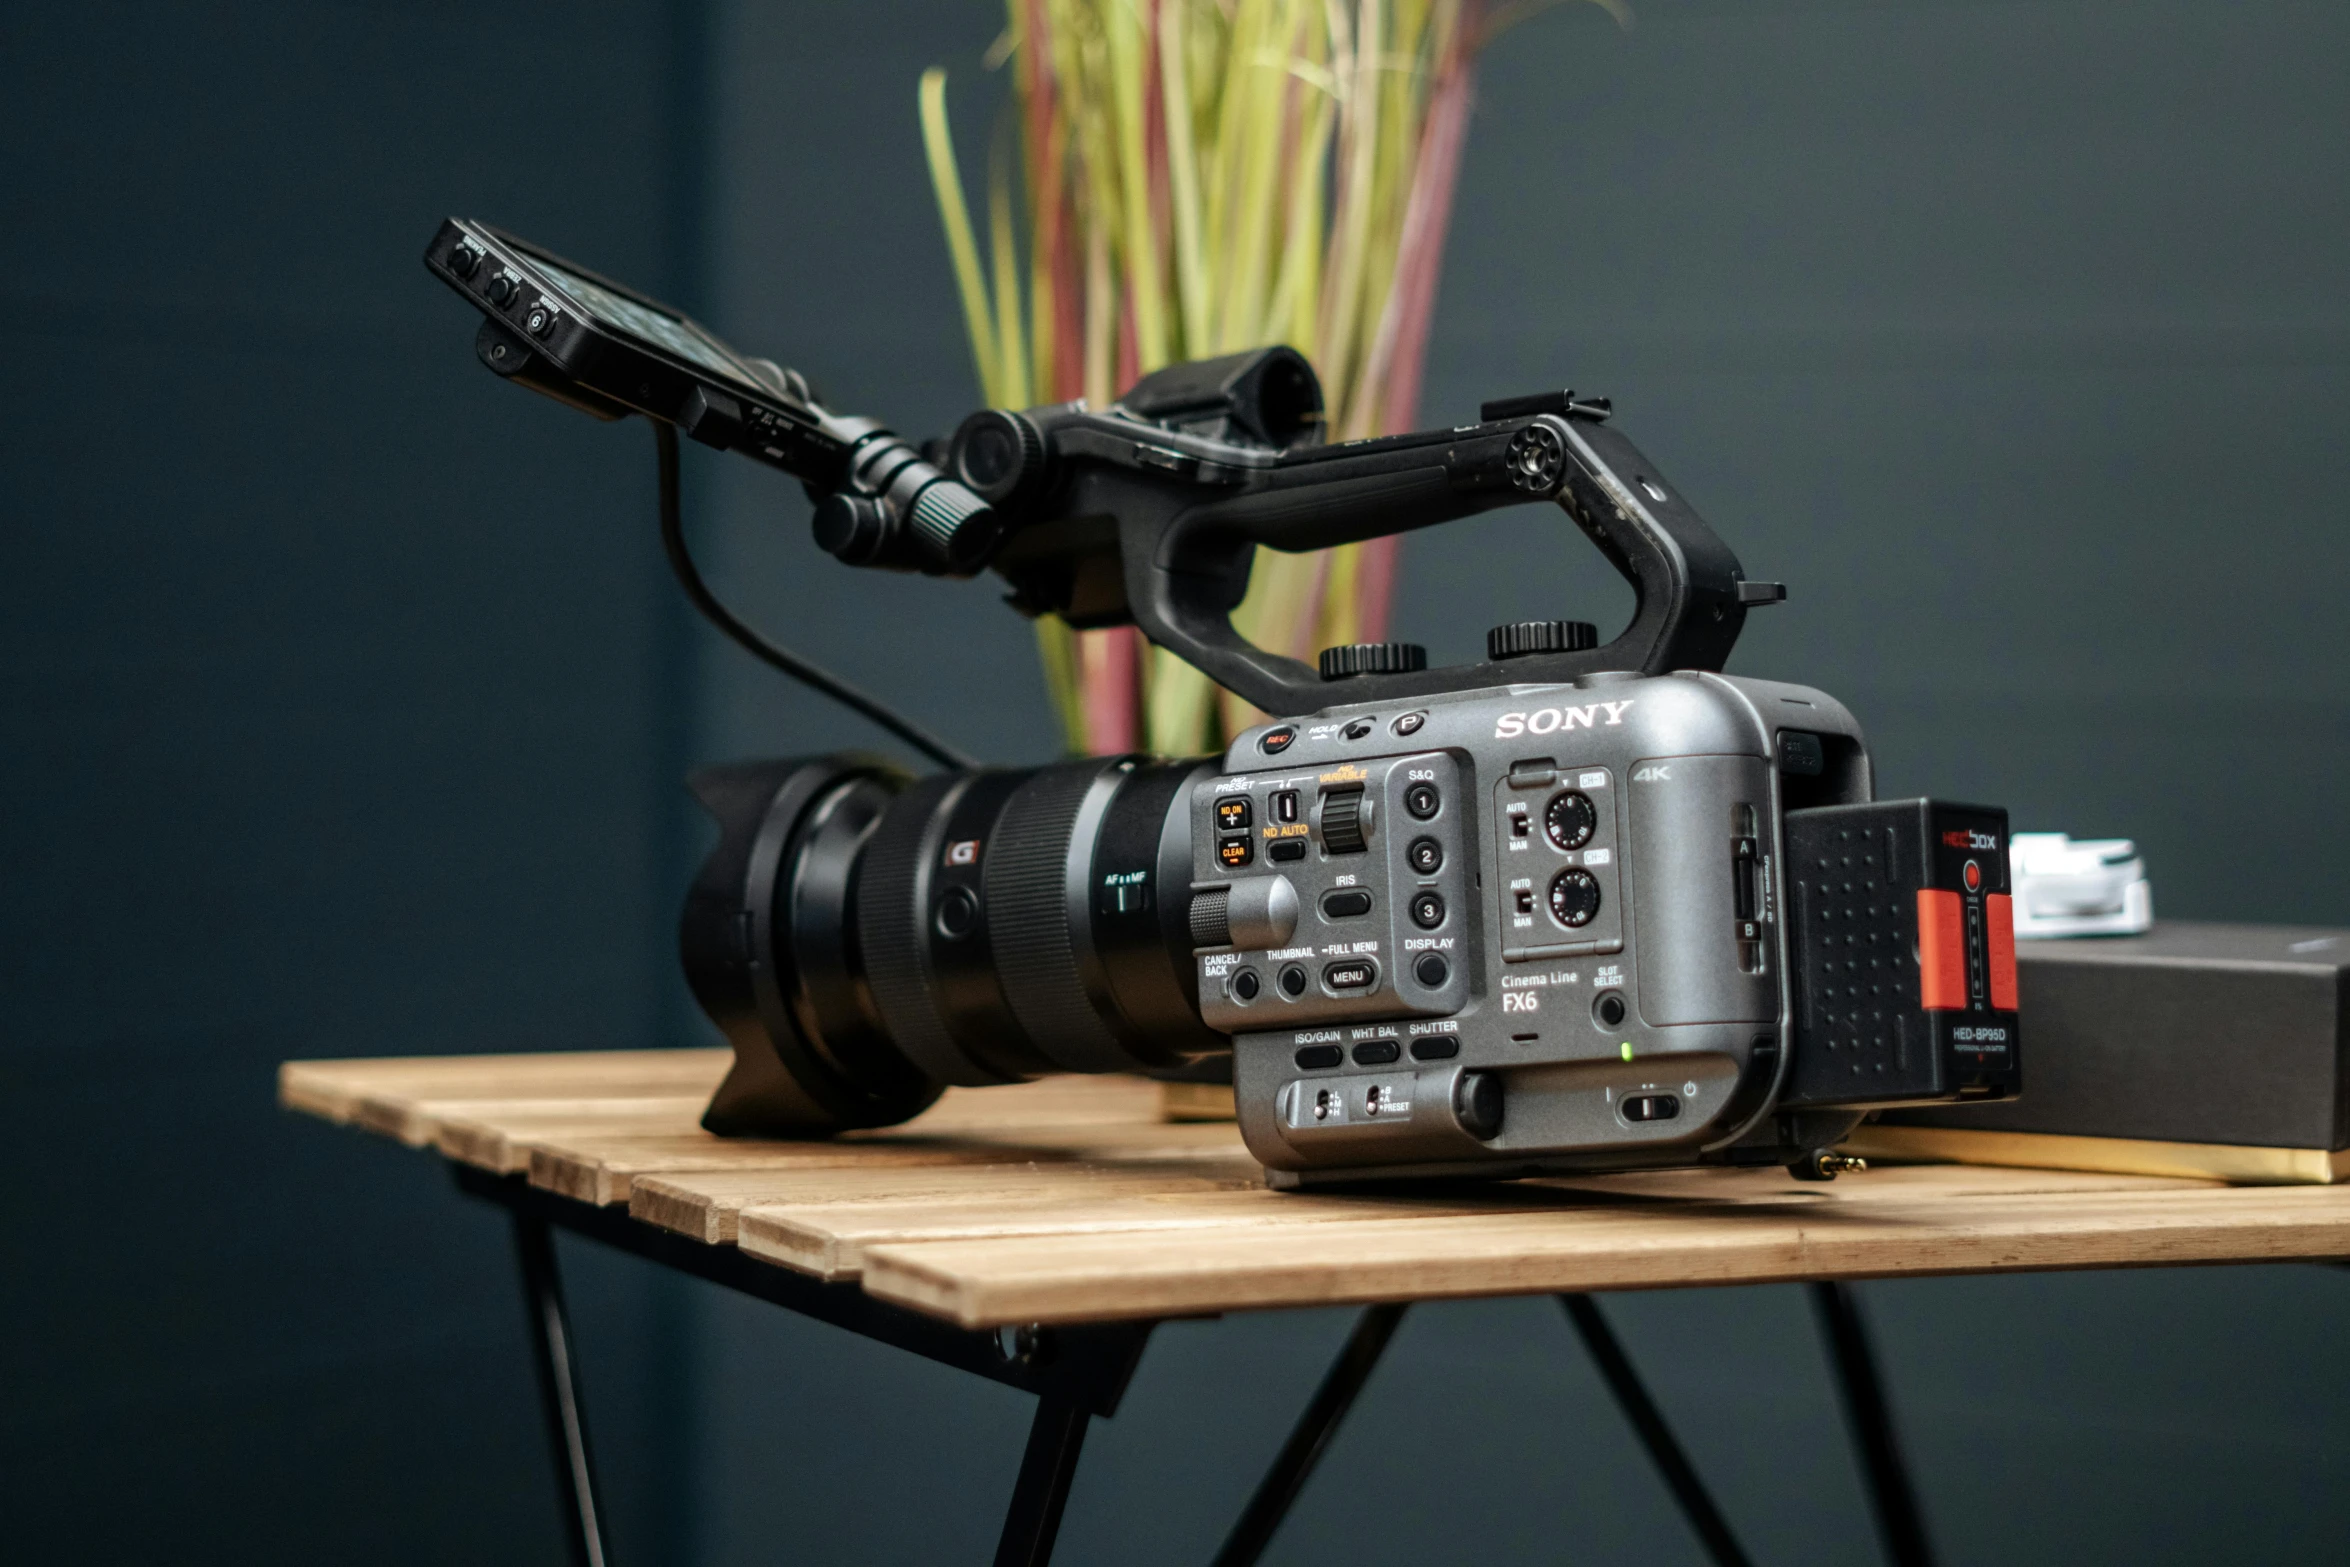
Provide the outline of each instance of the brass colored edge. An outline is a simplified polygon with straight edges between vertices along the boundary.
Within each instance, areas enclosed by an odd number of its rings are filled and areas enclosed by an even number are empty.
[[[1162,1082],[1158,1085],[1162,1119],[1171,1122],[1208,1122],[1237,1120],[1234,1091],[1230,1085],[1203,1083]]]
[[[2350,1177],[2350,1151],[2178,1142],[1937,1127],[1892,1126],[1864,1124],[1845,1141],[1841,1150],[1866,1158],[1901,1159],[2208,1179],[2248,1185],[2332,1184]]]

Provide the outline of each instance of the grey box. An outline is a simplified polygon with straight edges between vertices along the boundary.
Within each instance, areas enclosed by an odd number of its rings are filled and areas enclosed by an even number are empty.
[[[2019,1099],[1978,1107],[1889,1111],[1881,1125],[2338,1151],[2350,1146],[2350,1085],[2346,1085],[2345,975],[2350,972],[2350,931],[2317,928],[2165,922],[2143,937],[2018,941],[2019,1017],[2032,1042],[2030,1067]]]

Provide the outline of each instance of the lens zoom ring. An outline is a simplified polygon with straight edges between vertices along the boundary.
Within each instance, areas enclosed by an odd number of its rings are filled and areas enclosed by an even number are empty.
[[[1097,761],[1046,768],[1008,799],[992,842],[986,847],[983,873],[993,949],[1003,993],[1030,1040],[1046,1055],[1073,1070],[1107,1071],[1130,1065],[1130,1058],[1094,1010],[1079,969],[1067,892],[1067,867],[1073,830],[1089,790],[1106,765]]]
[[[876,1008],[898,1048],[935,1080],[967,1087],[1005,1081],[988,1072],[954,1043],[934,1001],[922,954],[924,938],[923,911],[916,908],[917,874],[927,830],[947,789],[963,775],[939,775],[923,779],[894,802],[869,843],[858,873],[856,917],[864,970]]]

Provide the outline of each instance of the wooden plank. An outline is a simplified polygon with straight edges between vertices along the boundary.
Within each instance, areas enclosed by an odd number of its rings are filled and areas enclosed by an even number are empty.
[[[1432,1184],[1411,1193],[1270,1192],[1259,1181],[1222,1182],[1210,1187],[1142,1184],[1139,1190],[1094,1189],[1078,1181],[1038,1182],[1016,1192],[991,1189],[978,1180],[962,1190],[884,1195],[864,1190],[852,1200],[805,1191],[783,1200],[746,1205],[739,1218],[739,1244],[746,1253],[834,1280],[858,1275],[866,1247],[943,1240],[1096,1234],[1115,1231],[1262,1229],[1294,1224],[1484,1215],[1540,1209],[1563,1211],[1603,1203],[1821,1203],[1917,1200],[1922,1186],[1939,1202],[1985,1194],[2196,1189],[2206,1183],[2162,1179],[1998,1170],[1954,1172],[1913,1168],[1824,1183],[1797,1183],[1778,1170],[1687,1170],[1524,1182]]]
[[[1280,1194],[1266,1190],[1260,1181],[1244,1186],[1156,1186],[1140,1190],[995,1192],[982,1196],[760,1205],[743,1210],[737,1243],[745,1253],[833,1281],[858,1276],[869,1247],[908,1242],[1037,1236],[1068,1237],[1107,1233],[1214,1231],[1218,1236],[1264,1228],[1339,1221],[1360,1222],[1406,1218],[1477,1217],[1498,1211],[1492,1196],[1465,1188],[1452,1197],[1401,1198],[1385,1196]]]
[[[1692,1167],[1591,1176],[1550,1177],[1536,1183],[1602,1196],[1709,1202],[1728,1201],[1843,1202],[1891,1199],[1944,1201],[1975,1196],[2141,1191],[2189,1191],[2217,1189],[2218,1183],[2204,1179],[2111,1172],[2092,1172],[2031,1168],[1976,1167],[1923,1163],[1879,1166],[1829,1182],[1800,1182],[1778,1168]]]
[[[723,1050],[662,1050],[285,1062],[279,1070],[280,1101],[285,1107],[341,1123],[357,1124],[419,1147],[431,1142],[430,1118],[468,1106],[480,1113],[552,1114],[567,1106],[602,1106],[625,1100],[709,1100],[732,1057]],[[1138,1077],[1070,1075],[987,1089],[950,1088],[922,1116],[878,1135],[930,1135],[1004,1126],[1143,1124],[1161,1121],[1156,1083]]]
[[[363,1101],[576,1099],[652,1095],[709,1095],[723,1075],[732,1053],[726,1050],[690,1049],[287,1061],[279,1069],[279,1096],[283,1107],[343,1124],[357,1119]]]
[[[1007,1126],[1153,1124],[1163,1121],[1157,1084],[1148,1079],[1118,1075],[1086,1075],[1070,1074],[1025,1083],[978,1088],[949,1088],[936,1103],[900,1128],[884,1129],[883,1134],[924,1135]]]
[[[503,1175],[526,1173],[532,1147],[540,1143],[592,1136],[696,1136],[706,1100],[697,1098],[671,1101],[622,1100],[578,1102],[530,1101],[439,1109],[429,1120],[429,1145],[449,1158]]]
[[[606,1206],[628,1202],[635,1177],[656,1172],[742,1170],[780,1171],[852,1168],[873,1171],[940,1165],[1005,1162],[1007,1155],[998,1148],[949,1142],[911,1143],[901,1146],[833,1141],[794,1143],[721,1139],[699,1133],[669,1136],[565,1136],[535,1143],[528,1148],[529,1184],[576,1200]]]
[[[930,1201],[959,1204],[1026,1201],[1050,1194],[1065,1199],[1109,1192],[1245,1189],[1262,1186],[1261,1169],[1248,1159],[1163,1158],[1147,1155],[1136,1159],[1023,1160],[1014,1162],[874,1171],[853,1167],[828,1170],[671,1172],[635,1176],[628,1201],[633,1216],[712,1244],[736,1244],[739,1216],[746,1208],[777,1205],[849,1206]]]
[[[349,1124],[396,1139],[410,1147],[432,1147],[455,1156],[455,1148],[472,1146],[475,1138],[493,1130],[507,1134],[524,1127],[639,1128],[648,1131],[694,1128],[707,1102],[707,1095],[616,1095],[604,1098],[499,1099],[413,1099],[401,1101],[371,1095],[360,1100]]]
[[[1915,1197],[1650,1204],[1596,1201],[1573,1210],[1204,1229],[877,1244],[863,1250],[863,1285],[870,1293],[975,1327],[1189,1314],[1350,1302],[1918,1274],[2350,1257],[2350,1193],[2338,1188],[2163,1189],[1938,1197],[1922,1182]]]
[[[1140,1124],[1100,1126],[1074,1123],[1039,1127],[994,1127],[981,1134],[919,1136],[911,1126],[892,1133],[805,1143],[716,1137],[699,1131],[661,1135],[549,1135],[529,1141],[529,1169],[531,1184],[600,1206],[629,1201],[634,1179],[645,1175],[690,1172],[864,1168],[876,1171],[946,1164],[1009,1164],[1038,1160],[1226,1157],[1237,1142],[1229,1126]]]

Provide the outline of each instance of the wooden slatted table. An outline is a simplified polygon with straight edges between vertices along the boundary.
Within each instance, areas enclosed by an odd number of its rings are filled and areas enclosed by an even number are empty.
[[[1253,1561],[1410,1300],[1557,1292],[1716,1560],[1743,1559],[1586,1295],[1602,1290],[1801,1280],[1815,1284],[1887,1543],[1899,1561],[1923,1546],[1860,1324],[1841,1281],[1910,1274],[2350,1258],[2350,1190],[2340,1187],[2233,1188],[2184,1179],[1950,1166],[1889,1167],[1819,1185],[1770,1171],[1695,1170],[1344,1194],[1268,1192],[1230,1123],[1166,1123],[1155,1084],[1124,1078],[1059,1078],[1021,1087],[951,1091],[908,1125],[816,1143],[719,1139],[697,1125],[729,1054],[699,1050],[288,1062],[280,1072],[285,1107],[439,1152],[468,1191],[512,1209],[579,1561],[604,1561],[549,1226],[558,1225],[1039,1394],[1039,1410],[998,1561],[1045,1561],[1088,1418],[1113,1412],[1152,1324],[1170,1317],[1338,1303],[1373,1304],[1219,1561]]]

